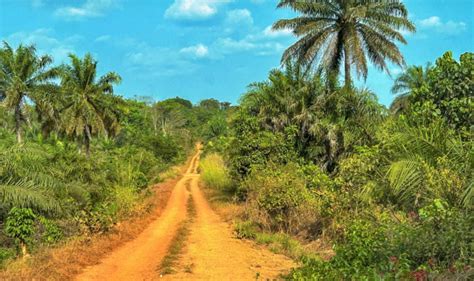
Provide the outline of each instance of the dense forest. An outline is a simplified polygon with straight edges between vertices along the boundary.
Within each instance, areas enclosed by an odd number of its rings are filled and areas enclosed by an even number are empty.
[[[317,1],[280,1],[279,8],[290,8],[302,17],[275,22],[274,29],[291,29],[302,38],[284,52],[280,68],[271,70],[266,80],[252,83],[236,106],[210,98],[195,104],[178,97],[161,101],[125,98],[115,93],[114,88],[122,79],[115,71],[98,75],[97,62],[89,53],[82,58],[71,53],[68,64],[55,65],[49,55],[39,55],[34,46],[19,45],[15,48],[4,42],[0,50],[0,228],[0,262],[5,266],[9,261],[76,236],[92,236],[108,232],[118,222],[142,212],[140,203],[151,194],[150,188],[172,172],[171,167],[185,161],[197,142],[203,142],[204,153],[200,168],[204,185],[220,195],[221,200],[244,207],[244,212],[235,217],[235,232],[238,238],[255,240],[297,260],[301,265],[284,278],[291,280],[375,280],[469,278],[473,276],[474,228],[473,133],[474,53],[468,52],[457,58],[449,50],[427,66],[408,66],[393,81],[394,100],[389,109],[377,101],[376,89],[358,88],[350,74],[367,77],[369,64],[388,72],[387,61],[405,67],[403,56],[395,43],[406,43],[399,29],[414,31],[416,27],[408,20],[406,8],[396,0],[373,8],[371,13],[357,13],[357,7],[341,7],[340,11],[350,10],[355,18],[343,18],[330,7]]]

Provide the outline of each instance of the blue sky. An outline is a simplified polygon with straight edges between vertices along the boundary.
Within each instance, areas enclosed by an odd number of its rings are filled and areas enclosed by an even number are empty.
[[[271,69],[279,66],[280,57],[284,49],[297,39],[287,32],[273,32],[268,28],[275,20],[292,16],[291,11],[275,9],[277,0],[0,0],[0,38],[14,45],[21,43],[35,43],[39,52],[52,54],[56,63],[67,62],[67,54],[73,52],[80,55],[90,52],[98,59],[100,72],[117,71],[122,77],[124,82],[116,88],[116,92],[127,97],[149,96],[157,100],[178,96],[197,102],[206,98],[215,98],[235,103],[251,82],[264,80]],[[434,60],[448,50],[452,50],[456,57],[474,48],[473,24],[474,6],[472,0],[405,0],[411,19],[416,23],[418,30],[416,34],[407,34],[408,46],[400,46],[408,64],[423,64]],[[359,81],[357,85],[365,85],[377,93],[381,102],[388,105],[393,98],[389,92],[393,79],[371,67],[367,81]],[[391,66],[393,75],[400,73],[400,69]]]

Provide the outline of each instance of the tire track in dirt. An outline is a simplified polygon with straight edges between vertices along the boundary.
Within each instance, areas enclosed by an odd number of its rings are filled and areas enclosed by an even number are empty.
[[[278,279],[280,274],[288,272],[291,268],[295,267],[295,263],[290,259],[284,256],[272,253],[266,249],[257,246],[252,242],[236,239],[229,224],[225,223],[211,208],[199,187],[199,174],[192,176],[190,185],[192,197],[195,203],[197,217],[191,228],[191,233],[188,242],[187,250],[184,255],[181,261],[181,272],[170,275],[165,275],[162,280],[234,280],[238,281],[245,280],[273,280]]]
[[[113,251],[97,265],[87,267],[75,280],[95,280],[99,281],[116,280],[120,281],[147,280],[244,280],[277,280],[280,274],[288,272],[295,264],[292,260],[284,256],[275,254],[250,242],[234,238],[231,226],[223,221],[211,208],[199,187],[200,176],[198,172],[200,153],[200,145],[198,151],[191,160],[185,174],[177,183],[161,216],[154,221],[136,238]],[[196,210],[196,217],[191,225],[191,232],[181,259],[178,263],[178,271],[174,274],[160,276],[158,270],[163,259],[166,255],[179,226],[185,221],[187,210],[187,200],[191,194]]]
[[[189,192],[186,189],[186,183],[194,170],[199,156],[199,150],[191,161],[186,173],[178,182],[174,188],[169,200],[161,216],[151,223],[138,237],[112,252],[97,265],[86,268],[75,280],[95,280],[99,281],[114,280],[152,280],[156,278],[157,274],[156,269],[165,255],[180,223],[185,219],[186,213],[186,204]]]

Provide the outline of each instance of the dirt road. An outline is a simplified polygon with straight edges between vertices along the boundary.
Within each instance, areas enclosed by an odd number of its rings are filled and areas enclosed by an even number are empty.
[[[264,249],[254,247],[252,243],[239,240],[234,238],[230,226],[221,220],[218,215],[213,212],[199,188],[199,176],[197,172],[199,163],[200,152],[198,151],[192,159],[185,174],[175,187],[164,211],[160,217],[149,225],[138,237],[112,252],[98,265],[86,268],[76,279],[81,280],[202,280],[255,280],[258,275],[262,280],[275,279],[278,275],[294,266],[293,262],[289,259],[280,255],[276,255]],[[182,259],[179,261],[180,267],[175,274],[160,276],[158,269],[163,258],[166,254],[178,227],[186,218],[187,200],[191,194],[196,210],[196,218],[191,226],[191,232],[185,248]],[[189,180],[188,190],[185,185]]]

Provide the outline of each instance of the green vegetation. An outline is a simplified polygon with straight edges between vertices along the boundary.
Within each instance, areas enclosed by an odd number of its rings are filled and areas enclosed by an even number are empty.
[[[386,59],[402,67],[405,63],[404,59],[395,42],[407,43],[400,31],[406,30],[411,32],[415,31],[415,26],[408,18],[408,12],[404,4],[399,1],[350,1],[330,0],[326,1],[292,0],[280,0],[277,8],[289,8],[302,15],[293,19],[278,20],[273,26],[274,29],[291,29],[300,39],[286,50],[283,55],[282,61],[296,60],[300,64],[311,64],[317,60],[320,68],[330,76],[335,77],[339,72],[342,61],[344,61],[345,85],[350,87],[351,81],[351,69],[355,68],[357,75],[367,78],[368,64],[367,58],[379,69],[388,71]]]
[[[195,142],[219,131],[215,125],[216,121],[225,117],[230,104],[210,99],[194,105],[189,101],[178,98],[155,102],[127,99],[114,94],[114,86],[122,80],[118,74],[110,72],[100,76],[97,72],[98,63],[89,53],[82,58],[70,54],[70,64],[55,66],[49,56],[38,56],[34,47],[21,45],[14,49],[5,42],[0,51],[0,228],[0,264],[20,254],[34,253],[42,247],[50,246],[74,236],[87,236],[106,233],[120,220],[139,214],[144,210],[144,198],[152,194],[149,186],[162,180],[160,175],[177,173],[168,170],[172,166],[183,162],[194,147]]]
[[[215,153],[211,153],[204,158],[200,163],[199,168],[201,172],[201,178],[206,185],[224,191],[230,191],[232,188],[232,182],[229,176],[229,172],[225,165],[224,161],[220,155]]]
[[[449,50],[432,64],[407,67],[395,80],[392,90],[396,97],[389,109],[381,105],[371,90],[353,86],[352,73],[366,79],[369,62],[381,70],[388,71],[390,62],[405,68],[405,61],[396,43],[406,43],[401,31],[416,31],[404,4],[398,0],[280,0],[277,8],[290,8],[298,16],[275,22],[274,29],[290,29],[299,39],[283,53],[283,68],[271,70],[266,81],[252,83],[236,108],[211,98],[196,105],[179,97],[157,102],[148,102],[120,97],[112,91],[121,78],[114,71],[101,76],[97,74],[97,63],[89,53],[83,59],[70,54],[70,64],[54,66],[49,56],[38,56],[34,47],[21,45],[14,49],[6,43],[0,50],[0,227],[0,263],[73,236],[88,236],[109,231],[117,221],[137,212],[140,200],[150,193],[149,185],[161,180],[160,175],[172,165],[182,162],[198,139],[206,144],[200,167],[204,183],[224,197],[246,207],[236,226],[237,237],[250,239],[301,261],[301,266],[286,276],[290,280],[385,280],[472,279],[474,270],[474,175],[473,171],[474,53],[468,52],[456,59]],[[186,222],[179,230],[168,257],[163,261],[162,272],[169,272],[180,253],[189,228]],[[334,256],[329,259],[305,246],[316,243],[322,245],[333,244]],[[344,66],[344,84],[339,70]],[[190,200],[188,212],[194,211]]]
[[[214,167],[203,167],[202,172],[217,175],[205,182],[220,189],[222,180],[230,176],[234,200],[245,205],[245,213],[236,224],[237,237],[252,239],[275,250],[300,260],[303,264],[286,277],[291,280],[374,280],[471,278],[474,264],[473,171],[472,113],[474,109],[473,93],[474,53],[464,53],[457,61],[449,51],[427,67],[410,66],[394,80],[393,93],[397,95],[390,109],[380,105],[373,91],[353,87],[350,78],[351,67],[359,74],[366,76],[366,56],[382,69],[386,69],[385,59],[404,65],[403,58],[393,41],[405,42],[399,31],[403,27],[413,32],[414,26],[406,19],[407,11],[399,1],[280,1],[279,7],[289,7],[302,16],[294,19],[278,21],[273,27],[279,29],[288,28],[301,38],[283,54],[284,68],[272,70],[267,80],[251,84],[241,100],[240,106],[228,116],[229,130],[209,141],[204,150],[219,153],[225,162],[214,160]],[[334,255],[331,259],[303,245],[333,244]],[[339,64],[344,59],[347,79],[342,87],[334,76],[339,73]],[[213,153],[209,160],[219,158]]]

